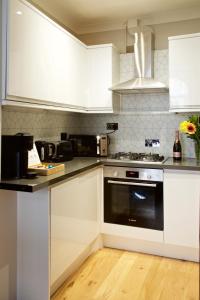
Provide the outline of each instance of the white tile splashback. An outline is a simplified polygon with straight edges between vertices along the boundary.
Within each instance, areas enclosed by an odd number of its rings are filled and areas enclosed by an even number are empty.
[[[120,82],[126,81],[131,79],[135,76],[134,69],[134,54],[132,53],[129,53],[125,54],[121,54],[120,57]]]
[[[118,122],[119,126],[119,130],[115,133],[110,135],[111,142],[110,145],[110,153],[121,151],[144,152],[150,152],[163,154],[166,156],[172,156],[172,150],[174,141],[175,131],[179,126],[179,123],[188,117],[183,115],[169,114],[162,114],[152,115],[92,115],[88,118],[85,116],[81,116],[80,119],[81,124],[80,133],[91,134],[106,133],[106,122]],[[192,157],[194,156],[193,142],[182,135],[182,142],[183,152],[185,156]],[[145,138],[160,139],[160,148],[149,148],[145,147]]]
[[[166,49],[164,50],[155,50],[153,56],[154,54],[154,69],[153,67],[154,72],[153,77],[158,80],[164,83],[168,86],[168,50]],[[134,54],[132,53],[129,53],[125,54],[121,54],[120,57],[120,80],[121,82],[132,79],[136,75],[134,71],[135,67],[134,60]]]
[[[2,134],[14,134],[18,132],[27,132],[33,134],[35,139],[50,139],[54,140],[59,139],[61,132],[74,133],[78,133],[80,128],[78,114],[62,112],[56,112],[52,111],[31,109],[17,108],[4,107],[2,114]]]
[[[171,157],[175,131],[178,127],[181,121],[187,119],[187,115],[158,113],[168,111],[169,103],[169,94],[154,94],[134,95],[123,96],[122,103],[122,110],[124,114],[117,115],[109,114],[85,114],[65,113],[41,110],[34,110],[18,108],[3,108],[3,113],[2,130],[3,134],[14,134],[17,132],[30,132],[37,139],[58,139],[61,132],[91,134],[97,134],[106,132],[106,122],[119,122],[119,130],[111,136],[110,152],[124,151],[147,152],[157,152]],[[158,50],[154,52],[154,77],[168,84],[168,50]],[[120,56],[121,68],[121,81],[130,79],[134,76],[133,59],[133,54],[123,54]],[[182,142],[183,152],[185,156],[194,157],[194,150],[193,141],[182,135]],[[160,148],[145,148],[145,138],[160,138]],[[157,114],[152,113],[157,111]]]
[[[168,112],[169,108],[169,95],[167,94],[130,94],[128,95],[124,95],[122,100],[121,103],[121,108],[123,112],[130,112],[128,113],[135,112],[149,112],[150,115],[152,111],[153,112]]]
[[[164,83],[168,86],[169,82],[169,71],[168,67],[169,65],[168,50],[166,49],[164,50],[155,50],[154,53],[154,78]]]

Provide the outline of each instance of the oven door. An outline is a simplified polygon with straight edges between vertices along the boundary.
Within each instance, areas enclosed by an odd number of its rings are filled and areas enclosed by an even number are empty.
[[[159,230],[163,230],[163,183],[161,182],[144,181],[123,179],[109,178],[104,178],[104,222],[109,223],[139,227]]]

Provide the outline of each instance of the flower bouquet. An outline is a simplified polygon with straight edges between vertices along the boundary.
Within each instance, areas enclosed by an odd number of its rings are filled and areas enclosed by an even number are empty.
[[[200,160],[200,130],[199,115],[193,115],[187,120],[180,123],[180,131],[186,134],[188,138],[190,138],[194,140],[195,146],[195,150],[196,158],[199,162]]]

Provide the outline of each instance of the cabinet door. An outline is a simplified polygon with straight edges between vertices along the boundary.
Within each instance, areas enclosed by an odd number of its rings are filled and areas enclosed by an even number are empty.
[[[200,188],[200,172],[181,171],[165,170],[164,175],[164,241],[169,244],[173,244],[177,245],[190,247],[197,248],[199,247],[199,210]]]
[[[183,36],[171,38],[169,40],[169,73],[170,103],[170,109],[177,111],[200,111],[199,85],[200,71],[200,61],[199,57],[200,49],[200,34],[195,34],[193,35]]]
[[[51,285],[53,286],[63,275],[70,266],[98,236],[100,231],[99,226],[99,215],[100,209],[99,209],[101,193],[102,177],[101,169],[98,169],[85,174],[70,180],[51,189]]]
[[[113,85],[113,63],[117,63],[113,59],[113,48],[111,44],[107,45],[94,46],[88,47],[88,79],[89,83],[88,94],[87,109],[90,111],[108,111],[113,112],[112,92],[108,89]]]
[[[45,104],[49,103],[55,105],[68,106],[73,107],[80,106],[84,106],[87,89],[87,77],[85,73],[87,61],[87,47],[61,27],[52,21],[28,3],[24,1],[10,0],[8,31],[8,66],[7,89],[7,99],[15,99],[39,103],[44,102]]]

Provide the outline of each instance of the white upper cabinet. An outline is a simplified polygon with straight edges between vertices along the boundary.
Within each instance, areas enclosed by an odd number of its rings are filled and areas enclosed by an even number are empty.
[[[195,34],[172,37],[169,38],[169,78],[170,100],[170,110],[177,112],[181,111],[185,112],[194,111],[200,111],[199,83],[200,73],[200,33]]]
[[[113,98],[114,97],[113,93],[107,88],[109,88],[116,83],[119,82],[119,76],[120,72],[119,67],[119,54],[116,48],[111,44],[92,46],[88,47],[88,78],[89,84],[88,93],[87,108],[90,112],[94,111],[111,112],[113,111],[113,106],[116,104],[113,102],[118,100]]]
[[[87,78],[85,75],[87,60],[87,47],[69,33],[27,3],[27,2],[16,0],[11,0],[9,8],[8,43],[8,55],[7,99],[28,99],[32,102],[49,102],[55,105],[74,106],[84,106],[84,102],[87,90]]]
[[[119,61],[116,50],[110,45],[105,45],[92,47],[88,47],[67,31],[50,19],[29,3],[24,0],[2,0],[4,4],[8,2],[7,16],[8,16],[7,39],[7,52],[4,60],[7,62],[5,76],[6,80],[5,95],[5,100],[10,100],[17,101],[24,104],[28,103],[40,105],[56,106],[64,109],[85,112],[89,111],[94,112],[101,110],[111,112],[112,110],[112,94],[108,89],[112,86],[116,72],[113,66],[115,64],[119,66]],[[5,8],[2,16],[6,15]],[[119,77],[119,67],[118,72]]]

